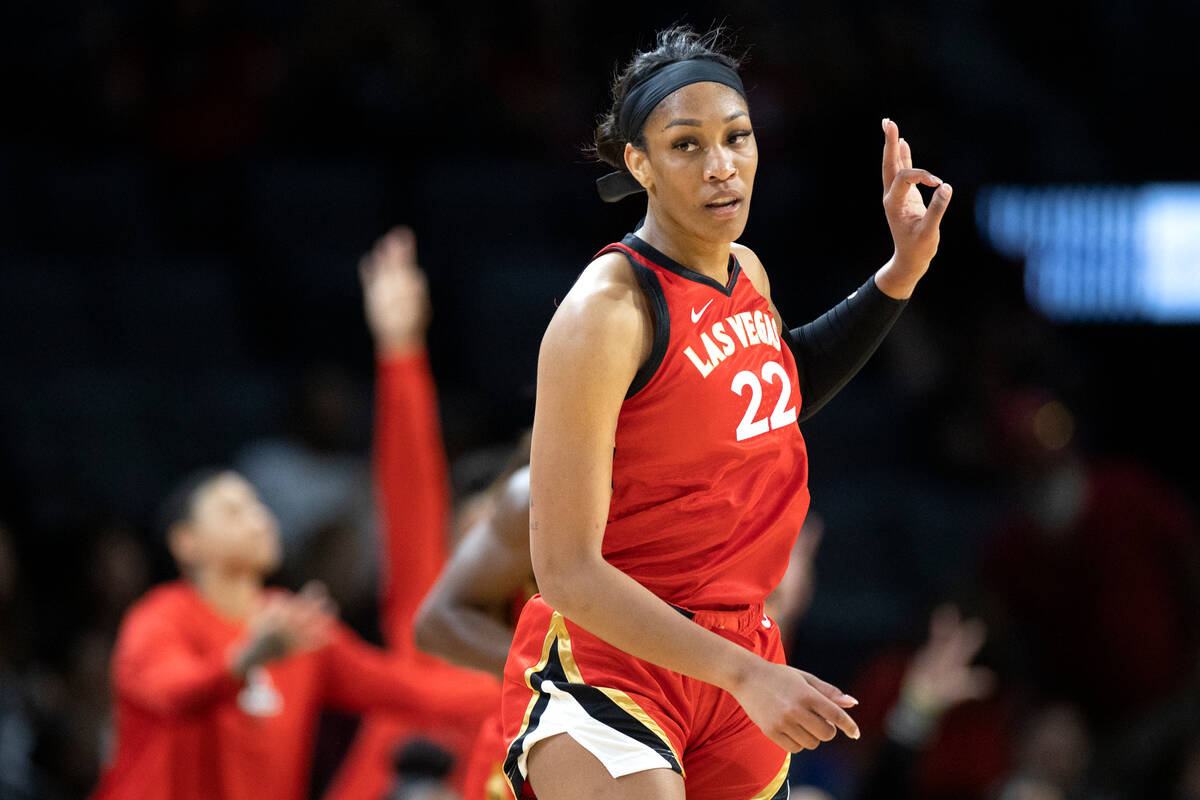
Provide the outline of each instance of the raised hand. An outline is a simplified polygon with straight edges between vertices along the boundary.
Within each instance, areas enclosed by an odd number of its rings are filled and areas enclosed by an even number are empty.
[[[962,702],[985,697],[991,691],[995,678],[987,668],[970,666],[986,639],[986,629],[979,619],[962,619],[957,608],[951,605],[938,606],[932,614],[928,641],[914,656],[904,676],[902,698],[927,715],[938,716]]]
[[[882,167],[883,191],[883,205],[895,247],[893,258],[875,277],[880,289],[890,296],[901,299],[909,297],[937,251],[940,238],[940,222],[950,200],[952,192],[951,186],[924,169],[913,168],[911,147],[899,134],[898,124],[885,118],[882,125],[885,138]],[[936,189],[927,208],[917,187],[919,183]]]
[[[852,707],[858,702],[830,684],[808,673],[788,666],[762,660],[732,693],[752,720],[775,743],[789,752],[814,749],[821,743],[833,739],[838,730],[856,740],[859,736],[858,726],[844,709]]]
[[[380,354],[394,355],[422,348],[431,313],[426,279],[417,264],[415,236],[408,227],[397,227],[386,233],[360,261],[359,268],[364,294],[364,305],[368,324]]]

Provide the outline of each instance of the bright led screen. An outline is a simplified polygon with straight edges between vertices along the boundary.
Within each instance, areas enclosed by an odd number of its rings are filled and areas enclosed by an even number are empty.
[[[1029,302],[1051,318],[1062,321],[1144,321],[1160,323],[1191,323],[1200,321],[1200,184],[1149,184],[1141,186],[991,186],[979,192],[975,217],[982,233],[997,251],[1025,263],[1025,289]]]

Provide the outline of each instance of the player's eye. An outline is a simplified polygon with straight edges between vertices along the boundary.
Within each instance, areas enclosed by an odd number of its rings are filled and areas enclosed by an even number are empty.
[[[673,148],[682,152],[692,152],[700,148],[698,144],[693,138],[687,138],[676,141],[672,145]]]
[[[748,140],[752,134],[752,132],[748,130],[741,130],[731,133],[728,140],[730,144],[735,145],[742,144]]]

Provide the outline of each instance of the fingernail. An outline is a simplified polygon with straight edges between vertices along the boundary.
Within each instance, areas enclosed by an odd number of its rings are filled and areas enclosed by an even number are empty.
[[[845,702],[849,702],[855,705],[859,705],[859,701],[853,697],[847,694],[843,693],[842,697],[841,699]]]
[[[943,182],[937,191],[941,191],[944,195],[949,196],[952,192],[952,187],[947,183]]]
[[[886,131],[887,127],[887,124],[890,120],[886,117],[882,119],[881,124],[882,128]]]
[[[860,731],[856,730],[855,731],[852,737],[853,739],[858,740],[860,737]]]

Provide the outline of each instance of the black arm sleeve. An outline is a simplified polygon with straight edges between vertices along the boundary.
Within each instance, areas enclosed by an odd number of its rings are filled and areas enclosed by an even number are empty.
[[[873,276],[853,294],[817,319],[803,326],[789,330],[784,326],[783,338],[793,353],[797,364],[802,401],[798,422],[802,422],[811,417],[856,375],[880,344],[909,301],[890,298],[878,288]]]

